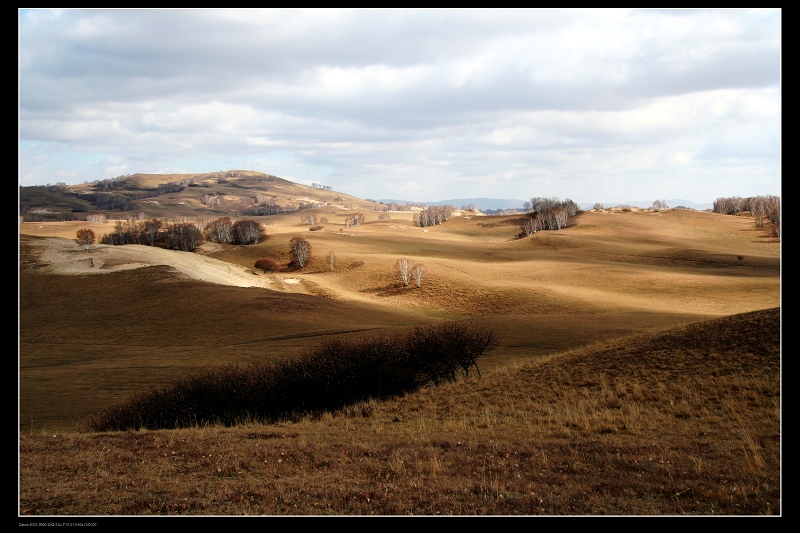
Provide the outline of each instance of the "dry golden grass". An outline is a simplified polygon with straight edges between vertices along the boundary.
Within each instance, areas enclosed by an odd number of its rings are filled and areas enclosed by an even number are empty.
[[[234,514],[780,514],[780,311],[741,318],[732,315],[780,307],[780,244],[749,218],[688,211],[580,214],[569,228],[517,240],[515,217],[453,217],[441,227],[413,228],[411,214],[392,213],[387,221],[368,211],[365,226],[346,229],[339,211],[329,209],[323,231],[309,232],[296,214],[265,218],[269,239],[253,247],[204,246],[201,255],[247,270],[259,256],[288,262],[288,240],[298,234],[311,242],[315,259],[302,270],[248,274],[273,290],[201,282],[186,276],[198,254],[173,253],[178,263],[138,268],[99,245],[88,254],[69,241],[85,223],[23,223],[20,229],[20,513],[25,515]],[[482,361],[483,378],[432,389],[386,404],[370,403],[317,419],[268,426],[94,435],[74,432],[86,415],[179,374],[210,365],[291,356],[328,335],[394,330],[444,318],[472,318],[497,328],[501,344]],[[84,275],[65,274],[39,255],[51,236],[62,237],[86,263]],[[402,287],[392,267],[401,256],[426,264],[429,274],[421,288]],[[323,260],[329,250],[338,258],[332,273]],[[92,227],[100,236],[113,226]]]
[[[647,334],[505,367],[490,374],[381,403],[367,402],[316,418],[269,425],[252,424],[233,428],[200,427],[186,430],[123,432],[96,434],[56,433],[20,437],[20,513],[24,516],[51,515],[613,515],[780,515],[780,396],[779,309],[774,309],[689,325],[661,334]]]

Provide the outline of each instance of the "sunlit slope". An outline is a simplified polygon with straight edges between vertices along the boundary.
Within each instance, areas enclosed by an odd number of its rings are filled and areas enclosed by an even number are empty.
[[[454,217],[441,225],[428,228],[413,227],[413,213],[390,213],[390,220],[380,220],[377,212],[367,212],[364,226],[347,228],[338,210],[329,210],[321,231],[310,231],[297,214],[262,218],[269,239],[253,246],[204,245],[199,253],[157,251],[161,266],[115,271],[126,266],[122,257],[108,263],[115,267],[90,275],[64,275],[53,271],[26,245],[21,248],[20,295],[20,422],[71,428],[95,406],[117,401],[165,380],[208,365],[244,362],[262,358],[291,356],[329,336],[390,331],[444,318],[474,319],[495,327],[500,343],[480,364],[487,373],[511,361],[525,360],[634,333],[653,332],[712,318],[781,306],[780,244],[766,228],[756,228],[752,218],[689,211],[608,213],[586,212],[572,219],[569,227],[517,239],[519,217]],[[89,269],[127,247],[98,246],[88,255],[71,239],[84,222],[20,224],[21,235],[59,235]],[[207,258],[225,261],[270,288],[251,288],[195,281],[192,276],[208,269]],[[402,285],[393,264],[402,256],[426,265],[429,271],[420,288]],[[290,238],[301,235],[312,243],[312,260],[304,269],[288,269]],[[287,268],[271,275],[252,269],[258,257],[272,257]],[[91,225],[98,237],[114,228],[108,223]],[[129,261],[142,265],[150,247],[137,246],[143,256]],[[324,259],[329,251],[337,255],[333,271]]]
[[[779,306],[780,270],[779,244],[749,218],[679,210],[657,213],[635,212],[627,213],[587,212],[573,218],[570,226],[559,231],[544,231],[523,239],[516,239],[518,217],[454,217],[442,225],[426,228],[413,227],[408,220],[370,221],[356,229],[328,223],[322,231],[311,232],[298,224],[270,227],[271,240],[249,249],[228,249],[211,255],[250,265],[260,255],[287,259],[289,238],[301,235],[311,243],[316,259],[306,268],[292,273],[335,299],[369,300],[379,305],[408,306],[431,312],[458,315],[522,313],[687,312],[709,317]],[[429,271],[420,288],[401,286],[393,263],[403,256],[426,265]],[[323,259],[328,252],[336,253],[337,262],[332,272]]]

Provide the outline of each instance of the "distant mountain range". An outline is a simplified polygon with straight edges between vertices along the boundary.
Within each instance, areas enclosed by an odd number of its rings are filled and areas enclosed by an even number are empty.
[[[472,205],[479,210],[514,209],[512,208],[524,209],[525,200],[513,199],[472,198],[465,198],[463,199],[452,199],[433,202],[410,201],[406,200],[381,199],[375,201],[386,204],[395,203],[402,205],[407,204],[444,205],[451,205],[457,208],[464,206]]]
[[[375,201],[382,203],[413,204],[438,205],[451,205],[457,208],[470,205],[482,211],[491,210],[524,209],[524,205],[527,200],[513,199],[469,198],[463,198],[429,202],[425,202],[390,199],[380,199]],[[666,200],[668,207],[685,207],[700,210],[713,209],[713,203],[698,203],[683,199]],[[605,207],[613,207],[619,205],[625,205],[634,207],[647,208],[652,206],[653,200],[647,201],[607,202],[600,202]],[[586,210],[593,208],[596,203],[578,203],[580,208]]]

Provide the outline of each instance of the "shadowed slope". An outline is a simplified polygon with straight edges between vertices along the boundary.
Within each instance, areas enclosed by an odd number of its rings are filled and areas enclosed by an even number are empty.
[[[656,334],[634,336],[506,368],[480,378],[428,389],[396,400],[350,407],[331,415],[282,424],[150,432],[21,436],[20,446],[20,511],[23,515],[80,514],[284,515],[289,514],[392,515],[756,515],[781,513],[780,414],[780,310],[772,309],[697,323]]]

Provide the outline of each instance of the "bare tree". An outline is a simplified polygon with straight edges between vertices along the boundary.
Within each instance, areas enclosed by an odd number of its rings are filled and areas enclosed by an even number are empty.
[[[346,227],[350,228],[351,227],[356,227],[361,226],[364,222],[365,218],[363,213],[356,213],[346,217],[345,221]]]
[[[427,227],[440,224],[448,220],[454,211],[454,207],[451,205],[443,205],[441,206],[435,205],[426,208],[414,214],[414,224],[421,227]]]
[[[406,258],[398,259],[395,265],[397,270],[404,285],[407,286],[409,285],[411,278],[411,271],[414,265],[413,260]]]
[[[520,225],[520,232],[518,235],[519,238],[523,238],[531,235],[542,229],[542,219],[539,215],[535,213],[531,213],[523,219]]]
[[[254,220],[241,220],[234,223],[232,229],[235,244],[246,245],[253,244],[257,244],[260,240],[263,233],[263,228],[261,224]]]
[[[192,223],[177,223],[167,227],[164,233],[165,243],[166,248],[171,249],[192,252],[202,244],[203,238],[202,233],[198,227]]]
[[[233,227],[233,223],[229,217],[223,217],[209,223],[205,230],[208,237],[212,242],[223,243],[230,243],[234,241]]]
[[[88,222],[99,222],[104,223],[107,221],[107,217],[105,214],[101,213],[93,213],[86,216],[87,223]]]
[[[666,200],[658,200],[658,199],[653,202],[651,208],[655,211],[665,210],[669,208],[668,204],[667,204]]]
[[[332,270],[333,272],[336,261],[336,256],[334,252],[330,251],[327,255],[327,262],[329,265],[331,272]]]
[[[76,236],[76,242],[84,247],[87,252],[87,254],[89,250],[89,246],[95,242],[95,233],[90,229],[86,228],[82,228],[77,231]]]
[[[423,264],[418,263],[414,264],[410,272],[411,278],[415,281],[418,288],[420,287],[423,279],[427,272],[427,267]]]
[[[293,237],[290,241],[290,251],[293,262],[301,267],[304,267],[310,258],[311,252],[311,245],[305,238],[299,237]]]
[[[140,222],[139,221],[138,228],[140,240],[149,245],[154,246],[159,237],[162,226],[162,221],[154,218]]]

